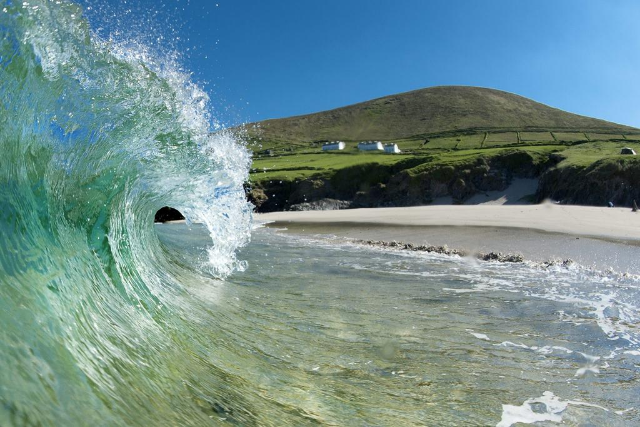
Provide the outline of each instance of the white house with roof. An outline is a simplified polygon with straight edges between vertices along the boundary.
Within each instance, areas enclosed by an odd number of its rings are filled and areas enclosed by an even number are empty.
[[[346,144],[342,141],[334,141],[332,142],[324,143],[321,150],[325,151],[340,150],[344,150]]]
[[[384,145],[384,149],[385,153],[392,153],[396,154],[397,153],[401,153],[401,151],[398,146],[398,145],[394,143],[389,143],[391,144],[386,144]]]
[[[384,149],[382,143],[379,141],[365,141],[358,143],[358,149],[361,151],[383,151]]]

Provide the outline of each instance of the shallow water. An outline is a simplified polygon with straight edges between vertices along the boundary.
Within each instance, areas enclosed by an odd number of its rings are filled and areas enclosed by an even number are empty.
[[[254,234],[253,243],[240,254],[250,262],[247,271],[234,275],[221,285],[216,298],[205,303],[210,313],[199,319],[199,333],[208,338],[212,367],[235,375],[232,388],[241,391],[242,401],[227,400],[228,413],[215,415],[245,424],[244,411],[251,414],[251,423],[270,425],[328,424],[341,425],[508,425],[518,420],[561,420],[568,425],[636,425],[640,420],[638,409],[640,388],[637,377],[640,367],[639,301],[638,283],[633,280],[608,279],[577,268],[543,269],[525,265],[476,262],[455,257],[396,252],[345,245],[333,245],[322,240],[280,235],[264,228]],[[196,227],[188,234],[186,225],[163,225],[156,228],[167,247],[181,245],[179,252],[191,251],[190,259],[195,259],[200,234]],[[216,384],[201,384],[215,396],[218,392]]]
[[[596,270],[617,272],[621,274],[640,275],[640,239],[617,240],[546,232],[537,230],[501,227],[437,226],[391,226],[379,224],[355,223],[312,223],[276,222],[265,226],[278,228],[287,233],[302,235],[325,235],[340,240],[351,239],[393,241],[423,245],[444,245],[471,253],[482,252],[498,252],[523,255],[524,259],[538,262],[559,261],[570,259],[583,266]]]

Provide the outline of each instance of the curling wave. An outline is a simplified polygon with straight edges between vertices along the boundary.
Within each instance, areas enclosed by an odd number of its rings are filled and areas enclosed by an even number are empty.
[[[18,2],[0,1],[0,294],[0,425],[103,425],[131,423],[123,414],[130,408],[142,407],[136,399],[152,401],[160,383],[182,370],[168,354],[176,351],[174,332],[190,319],[170,315],[184,304],[179,277],[188,275],[159,242],[153,224],[154,213],[165,204],[179,209],[189,221],[204,223],[212,239],[200,269],[213,283],[244,266],[234,253],[249,240],[251,213],[242,188],[250,163],[250,154],[227,133],[211,134],[207,95],[170,61],[160,61],[142,47],[132,50],[93,35],[79,5],[67,2],[36,1]],[[149,414],[137,414],[142,422],[159,422],[149,403]],[[131,390],[126,401],[123,387]]]

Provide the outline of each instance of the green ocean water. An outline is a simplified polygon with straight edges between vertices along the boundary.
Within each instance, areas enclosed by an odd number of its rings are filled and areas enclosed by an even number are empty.
[[[18,2],[2,0],[0,10],[0,425],[116,425],[177,423],[178,416],[171,417],[170,392],[189,386],[185,374],[182,359],[199,345],[182,346],[177,341],[188,340],[190,302],[183,300],[182,282],[190,275],[220,279],[245,267],[235,259],[235,250],[249,240],[251,212],[242,188],[250,162],[249,153],[224,131],[212,136],[207,97],[171,59],[158,60],[145,46],[103,39],[92,32],[79,5],[64,1],[40,1]],[[152,222],[155,212],[165,204],[179,209],[191,220],[204,224],[209,243],[198,271],[186,270],[171,260],[161,248]]]
[[[143,45],[102,39],[91,30],[80,7],[67,1],[0,2],[0,426],[405,425],[514,425],[517,421],[582,425],[639,425],[640,299],[637,277],[618,277],[580,268],[548,268],[527,264],[478,263],[459,258],[378,250],[307,237],[283,236],[271,230],[252,228],[251,207],[245,200],[243,187],[251,160],[248,152],[228,132],[213,133],[207,97],[171,59],[161,60]],[[162,206],[175,206],[194,224],[153,225],[153,214]]]

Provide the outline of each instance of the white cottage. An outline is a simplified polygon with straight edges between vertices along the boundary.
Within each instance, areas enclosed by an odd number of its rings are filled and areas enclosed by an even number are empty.
[[[385,153],[401,153],[401,150],[399,149],[397,144],[396,144],[390,143],[392,144],[386,144],[384,145],[384,149]]]
[[[365,141],[358,143],[358,149],[361,151],[383,151],[384,149],[382,143],[379,141]]]
[[[340,150],[344,150],[346,144],[342,141],[334,141],[327,143],[323,144],[322,149],[323,151]]]

